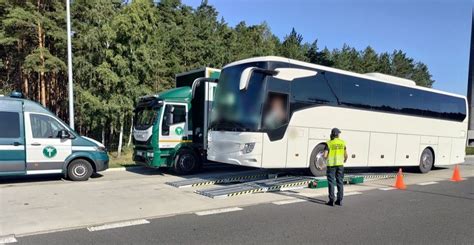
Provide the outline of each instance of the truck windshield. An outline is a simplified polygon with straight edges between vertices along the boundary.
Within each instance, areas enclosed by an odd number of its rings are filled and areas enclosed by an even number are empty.
[[[218,130],[241,131],[259,131],[260,129],[262,102],[265,85],[264,84],[265,75],[258,72],[253,73],[246,90],[239,90],[239,84],[240,78],[243,70],[248,67],[254,67],[265,68],[266,63],[261,62],[256,63],[248,63],[229,67],[222,70],[216,92],[210,127],[211,129]]]
[[[135,111],[135,129],[142,130],[147,129],[153,125],[156,119],[156,117],[158,113],[159,107],[138,107]]]

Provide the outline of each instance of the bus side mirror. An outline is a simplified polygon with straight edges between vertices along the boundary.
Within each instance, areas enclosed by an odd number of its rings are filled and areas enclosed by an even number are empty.
[[[239,89],[242,90],[246,90],[247,88],[251,77],[254,69],[256,69],[256,67],[249,67],[245,69],[244,69],[241,75],[239,85]]]
[[[244,69],[241,75],[239,85],[239,89],[242,90],[246,90],[248,87],[249,82],[253,72],[258,72],[263,74],[266,76],[270,75],[271,76],[275,76],[280,72],[276,70],[274,70],[264,69],[256,67],[249,67],[245,69]]]

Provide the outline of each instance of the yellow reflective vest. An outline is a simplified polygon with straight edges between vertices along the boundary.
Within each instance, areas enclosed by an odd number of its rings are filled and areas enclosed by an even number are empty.
[[[335,138],[332,140],[327,141],[327,144],[329,152],[327,160],[327,165],[328,167],[339,166],[343,166],[344,164],[345,148],[346,146],[344,141],[338,138]]]

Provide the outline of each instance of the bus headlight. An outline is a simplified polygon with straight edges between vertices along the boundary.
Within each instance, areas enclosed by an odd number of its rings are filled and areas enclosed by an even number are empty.
[[[248,143],[244,144],[244,146],[242,150],[241,150],[243,154],[247,154],[252,152],[255,146],[255,142],[251,142],[253,143]]]

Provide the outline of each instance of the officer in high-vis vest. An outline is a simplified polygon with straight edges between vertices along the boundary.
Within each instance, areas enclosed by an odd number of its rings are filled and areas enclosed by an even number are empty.
[[[327,163],[327,176],[329,192],[329,200],[326,204],[330,206],[334,206],[334,202],[337,205],[342,206],[343,192],[344,165],[348,157],[346,149],[346,145],[344,141],[339,138],[341,131],[337,128],[333,128],[331,131],[330,139],[327,143],[326,149],[324,153]],[[335,201],[334,189],[335,181],[337,184],[337,198]]]

